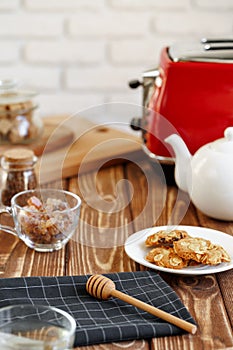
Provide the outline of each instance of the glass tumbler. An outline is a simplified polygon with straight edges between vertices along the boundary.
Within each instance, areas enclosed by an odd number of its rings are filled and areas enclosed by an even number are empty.
[[[24,305],[13,305],[4,307],[0,309],[0,350],[65,350],[72,349],[74,342],[76,326],[75,319],[66,312],[57,308],[48,306],[40,305],[22,304]]]

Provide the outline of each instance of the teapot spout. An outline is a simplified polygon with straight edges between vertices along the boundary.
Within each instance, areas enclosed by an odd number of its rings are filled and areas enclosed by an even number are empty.
[[[190,170],[191,168],[191,159],[192,157],[185,143],[182,138],[178,135],[176,134],[172,134],[165,139],[165,142],[171,145],[174,151],[175,155],[175,180],[179,188],[184,191],[187,192],[189,191],[188,184],[188,179],[191,174]]]

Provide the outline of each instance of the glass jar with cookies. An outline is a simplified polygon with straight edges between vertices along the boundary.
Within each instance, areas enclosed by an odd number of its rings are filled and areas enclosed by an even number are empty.
[[[42,132],[43,124],[38,111],[38,106],[35,101],[36,93],[31,91],[25,91],[19,90],[17,80],[5,79],[0,81],[0,144],[27,144],[33,142],[39,138]]]

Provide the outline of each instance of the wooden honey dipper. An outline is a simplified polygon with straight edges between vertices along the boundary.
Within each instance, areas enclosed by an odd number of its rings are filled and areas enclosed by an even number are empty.
[[[126,294],[116,290],[115,283],[110,279],[102,275],[97,274],[91,276],[88,280],[86,284],[86,289],[89,294],[98,299],[108,300],[111,296],[116,297],[151,314],[162,319],[179,327],[192,334],[195,334],[197,329],[196,325],[190,323],[157,308],[145,303]]]

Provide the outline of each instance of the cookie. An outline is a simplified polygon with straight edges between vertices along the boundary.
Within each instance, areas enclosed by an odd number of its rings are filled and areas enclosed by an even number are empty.
[[[202,264],[215,265],[219,264],[223,262],[230,262],[230,257],[223,247],[213,244],[208,240],[201,238],[193,238],[189,237],[181,240],[177,242],[174,242],[174,251],[180,256],[184,259],[190,259]]]
[[[153,249],[147,254],[146,259],[148,261],[155,264],[156,265],[162,267],[176,269],[181,269],[188,266],[188,261],[183,259],[175,253],[173,248],[163,247],[158,247]]]
[[[146,246],[150,247],[154,246],[167,245],[172,245],[173,243],[174,242],[184,238],[189,237],[188,233],[186,231],[182,230],[174,230],[170,231],[166,230],[161,230],[147,237],[147,238],[145,242]]]
[[[230,256],[222,246],[217,245],[214,247],[218,247],[216,248],[221,251],[222,255],[222,262],[229,262],[231,261],[231,257]]]
[[[212,243],[208,240],[201,238],[188,237],[180,240],[176,242],[174,242],[174,249],[177,254],[184,259],[189,260],[194,260],[198,262],[201,262],[205,253],[210,249],[213,247]]]
[[[164,256],[169,254],[170,253],[170,249],[166,247],[158,247],[153,249],[145,256],[146,260],[152,263],[155,263],[155,261],[158,261],[162,259],[163,257]]]
[[[211,265],[215,265],[219,264],[223,262],[230,262],[230,257],[223,247],[216,245],[215,245],[205,253],[201,259],[201,263]]]

